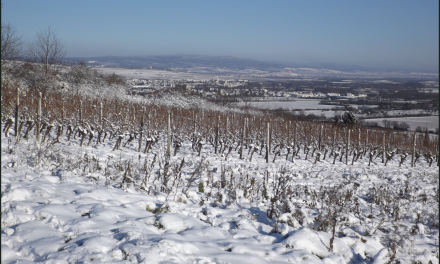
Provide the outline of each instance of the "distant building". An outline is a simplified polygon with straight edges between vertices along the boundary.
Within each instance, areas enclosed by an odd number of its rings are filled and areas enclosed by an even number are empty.
[[[297,94],[297,97],[303,98],[307,98],[314,97],[314,94],[310,93],[306,94]]]
[[[323,93],[316,93],[315,95],[314,93],[314,97],[320,98],[324,98],[327,96]]]

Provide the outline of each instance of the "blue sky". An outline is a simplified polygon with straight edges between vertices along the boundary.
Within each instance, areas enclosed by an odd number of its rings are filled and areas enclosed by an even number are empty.
[[[101,56],[113,55],[118,56],[193,54],[220,56],[231,56],[269,61],[302,63],[339,63],[373,67],[439,71],[439,0],[362,1],[294,0],[261,1],[257,0],[221,1],[164,0],[160,1],[129,1],[95,0],[91,1],[3,0],[2,23],[12,23],[24,40],[32,40],[38,31],[51,26],[62,40],[70,57]]]

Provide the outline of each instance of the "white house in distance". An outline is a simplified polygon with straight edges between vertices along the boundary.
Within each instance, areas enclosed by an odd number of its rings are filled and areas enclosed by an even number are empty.
[[[301,98],[307,98],[314,97],[314,95],[311,91],[310,93],[298,93],[296,96],[296,97]]]

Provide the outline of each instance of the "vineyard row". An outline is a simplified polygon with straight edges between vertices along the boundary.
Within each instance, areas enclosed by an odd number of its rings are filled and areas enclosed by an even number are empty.
[[[265,155],[267,164],[281,157],[292,160],[301,150],[305,155],[305,159],[312,158],[317,162],[332,157],[334,165],[337,160],[353,165],[359,158],[367,158],[370,162],[379,157],[386,167],[388,161],[394,157],[399,155],[401,165],[408,160],[414,165],[420,157],[424,157],[430,167],[434,161],[439,166],[439,138],[433,135],[362,127],[356,124],[343,126],[330,123],[302,122],[287,117],[274,115],[269,112],[263,112],[259,115],[214,111],[191,108],[166,107],[159,104],[149,104],[127,100],[111,99],[87,98],[78,94],[65,94],[58,92],[37,93],[33,91],[21,92],[16,83],[4,82],[2,86],[2,120],[5,124],[3,132],[7,138],[12,127],[18,142],[22,137],[27,138],[31,132],[36,133],[38,141],[44,142],[53,137],[53,143],[59,142],[61,135],[65,132],[67,140],[78,135],[81,139],[80,144],[90,145],[93,140],[99,144],[107,139],[117,138],[113,151],[137,140],[139,145],[138,151],[147,153],[160,137],[167,136],[167,155],[175,155],[184,142],[191,142],[192,148],[200,155],[201,148],[209,144],[215,153],[223,153],[227,157],[231,151],[238,151],[241,159],[246,149],[250,161],[255,152]]]

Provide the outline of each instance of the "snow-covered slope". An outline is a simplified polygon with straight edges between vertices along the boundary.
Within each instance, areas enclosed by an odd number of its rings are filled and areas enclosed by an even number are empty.
[[[225,159],[225,154],[213,154],[212,146],[204,145],[200,156],[186,143],[168,161],[165,155],[166,138],[162,137],[149,153],[137,152],[137,141],[112,152],[116,138],[102,143],[79,146],[79,138],[66,141],[66,135],[61,136],[59,143],[52,144],[53,137],[48,142],[35,145],[34,135],[17,143],[13,135],[6,139],[2,133],[1,144],[1,209],[2,213],[1,252],[2,263],[250,263],[387,263],[391,258],[402,263],[438,263],[438,167],[429,167],[424,160],[419,160],[413,169],[407,161],[399,168],[397,156],[385,166],[376,159],[369,167],[365,156],[352,166],[329,158],[314,165],[314,159],[305,160],[302,151],[292,160],[285,161],[285,152],[273,163],[266,164],[264,156],[256,152],[250,162],[247,148],[243,160],[235,150]],[[320,216],[325,217],[334,205],[318,198],[324,191],[353,196],[345,199],[347,203],[336,208],[358,208],[356,213],[341,213],[334,230],[334,239],[332,228],[316,228]],[[290,213],[284,213],[272,219],[268,218],[268,210],[280,203],[273,202],[277,191],[274,187],[282,178],[292,191],[288,202]],[[172,174],[165,187],[162,180],[166,161],[172,169],[183,163],[180,176]],[[224,172],[227,183],[224,188],[219,185]]]

